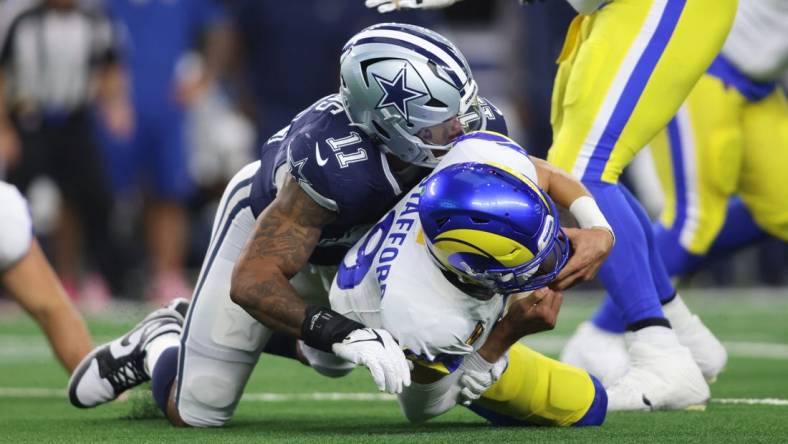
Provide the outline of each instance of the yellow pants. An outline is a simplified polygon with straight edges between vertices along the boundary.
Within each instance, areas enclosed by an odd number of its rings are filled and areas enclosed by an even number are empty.
[[[729,198],[734,195],[740,196],[758,225],[765,231],[784,240],[788,240],[788,134],[788,108],[784,94],[777,88],[765,97],[755,100],[745,97],[739,90],[717,77],[706,74],[697,84],[673,121],[650,144],[652,153],[665,197],[665,204],[660,220],[666,228],[678,230],[680,245],[690,253],[701,255],[706,253],[717,236],[725,220]]]
[[[584,180],[616,183],[623,169],[640,150],[667,124],[720,49],[731,27],[737,4],[736,0],[615,0],[590,15],[576,17],[569,28],[554,85],[551,118],[555,141],[548,155],[548,161]]]
[[[509,351],[509,365],[501,377],[482,397],[477,403],[487,409],[510,418],[538,425],[568,426],[576,423],[585,416],[594,403],[596,392],[594,384],[588,373],[583,370],[546,357],[517,342]],[[603,405],[594,407],[606,409],[606,401]]]

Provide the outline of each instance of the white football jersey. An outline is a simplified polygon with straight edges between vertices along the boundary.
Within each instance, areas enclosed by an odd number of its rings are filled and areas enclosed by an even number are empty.
[[[22,258],[29,250],[33,235],[31,218],[26,201],[16,187],[0,180],[0,271],[4,270]]]
[[[451,362],[459,363],[458,357],[470,353],[482,345],[494,324],[503,312],[505,298],[498,294],[488,300],[480,300],[467,295],[447,280],[430,256],[424,241],[418,216],[420,186],[416,186],[388,213],[347,253],[334,280],[330,293],[330,300],[332,309],[369,327],[386,329],[397,339],[402,347],[425,360],[444,364],[450,372],[456,368]],[[436,171],[453,164],[472,161],[498,164],[519,171],[538,184],[535,167],[524,151],[492,142],[473,139],[459,142],[446,154],[437,167]]]
[[[732,62],[739,69],[753,79],[765,81],[776,80],[782,76],[788,66],[788,0],[739,0],[737,14],[731,31],[722,50],[722,54]]]

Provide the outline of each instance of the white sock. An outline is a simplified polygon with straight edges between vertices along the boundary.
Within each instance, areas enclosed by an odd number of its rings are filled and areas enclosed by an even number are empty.
[[[680,328],[694,317],[679,295],[677,294],[673,300],[663,306],[663,311],[667,319],[670,321],[674,328]]]
[[[162,335],[149,342],[145,348],[146,355],[144,359],[144,365],[146,373],[150,376],[152,375],[152,371],[155,367],[158,360],[163,352],[167,349],[171,347],[180,345],[180,333],[171,332]]]

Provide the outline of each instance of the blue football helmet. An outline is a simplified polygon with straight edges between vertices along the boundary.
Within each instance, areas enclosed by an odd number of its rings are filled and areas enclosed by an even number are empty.
[[[424,182],[419,207],[419,216],[429,252],[440,267],[455,274],[463,283],[474,284],[502,294],[508,294],[532,290],[546,286],[555,278],[566,263],[571,250],[568,238],[560,227],[556,208],[549,196],[524,175],[505,167],[484,163],[469,162],[451,165],[435,173]]]

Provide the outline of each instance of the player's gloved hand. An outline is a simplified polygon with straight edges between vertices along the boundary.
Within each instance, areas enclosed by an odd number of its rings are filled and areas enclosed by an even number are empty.
[[[462,373],[459,381],[461,388],[458,398],[458,403],[467,406],[476,400],[494,384],[495,384],[508,366],[508,354],[504,354],[499,360],[494,363],[489,362],[476,352],[464,359],[459,369]]]
[[[448,7],[460,0],[365,0],[365,6],[369,8],[377,8],[378,12],[385,13],[401,9],[436,9]]]
[[[389,332],[382,329],[362,328],[351,331],[342,342],[333,344],[332,349],[336,355],[355,364],[366,366],[369,370],[379,390],[395,394],[401,393],[403,388],[410,385],[410,365],[399,345]]]

